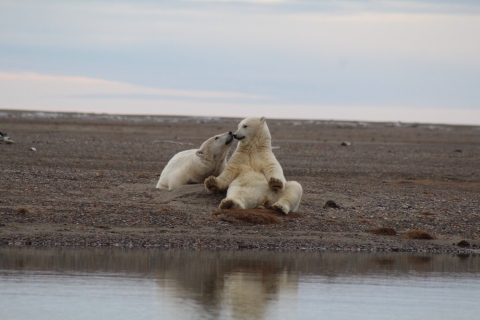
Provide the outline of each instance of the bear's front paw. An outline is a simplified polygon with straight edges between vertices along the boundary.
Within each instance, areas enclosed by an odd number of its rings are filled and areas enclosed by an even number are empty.
[[[204,182],[204,184],[207,190],[211,192],[218,192],[219,188],[218,182],[216,178],[213,176],[209,176],[211,177],[206,178]]]
[[[282,190],[284,186],[282,181],[276,178],[271,177],[268,184],[270,189],[274,190],[272,191],[277,191]]]

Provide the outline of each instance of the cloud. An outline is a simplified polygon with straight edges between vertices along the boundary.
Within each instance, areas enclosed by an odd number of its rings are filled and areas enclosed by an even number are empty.
[[[46,6],[33,2],[11,2],[7,1],[1,13],[0,43],[41,47],[96,48],[122,48],[140,46],[159,47],[173,45],[185,45],[191,47],[218,47],[236,50],[277,50],[289,53],[311,56],[332,57],[349,54],[362,58],[386,57],[391,59],[412,58],[428,61],[441,60],[480,64],[480,44],[475,40],[480,32],[480,6],[471,5],[467,2],[462,5],[432,4],[428,2],[392,1],[358,2],[350,1],[327,1],[315,6],[302,1],[284,1],[271,3],[262,1],[228,1],[223,5],[209,5],[210,1],[191,2],[187,1],[158,3],[152,2],[94,2],[55,3]],[[464,9],[448,13],[443,7]]]
[[[173,90],[143,87],[119,82],[81,77],[70,77],[38,74],[34,73],[12,73],[0,72],[0,85],[2,92],[0,99],[0,109],[70,112],[86,112],[120,114],[138,114],[231,117],[262,116],[273,118],[373,121],[391,121],[462,124],[480,124],[480,110],[457,109],[453,110],[441,110],[430,108],[419,108],[372,106],[337,106],[317,104],[309,104],[275,103],[265,97],[231,92],[220,92]]]
[[[0,84],[5,90],[4,94],[0,97],[0,102],[4,105],[12,104],[22,98],[20,92],[28,92],[28,96],[46,99],[71,98],[112,99],[119,99],[123,98],[134,99],[148,98],[153,99],[178,98],[183,99],[233,100],[264,100],[269,98],[264,96],[230,92],[201,91],[187,90],[178,90],[144,87],[121,82],[83,77],[65,76],[46,75],[34,73],[12,73],[0,72]]]

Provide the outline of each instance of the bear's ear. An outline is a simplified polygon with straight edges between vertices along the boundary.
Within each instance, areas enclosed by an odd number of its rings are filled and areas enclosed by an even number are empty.
[[[265,117],[261,117],[260,120],[262,123],[265,123],[266,119]]]
[[[202,150],[197,150],[196,153],[197,156],[203,158],[205,155]]]

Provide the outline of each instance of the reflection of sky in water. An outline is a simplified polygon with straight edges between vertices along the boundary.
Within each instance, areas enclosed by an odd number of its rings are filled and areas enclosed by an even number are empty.
[[[0,250],[0,307],[2,319],[268,319],[410,319],[415,318],[438,319],[477,319],[480,311],[480,256],[476,254],[451,255],[443,254],[382,254],[298,252],[202,251],[110,250],[17,250],[8,248]]]
[[[298,308],[301,312],[299,318],[309,318],[313,315],[326,319],[456,319],[475,319],[480,309],[475,301],[480,298],[479,289],[480,282],[478,277],[474,280],[466,278],[444,277],[436,278],[424,277],[410,277],[390,278],[386,276],[378,277],[374,276],[350,279],[340,279],[332,283],[325,284],[319,279],[305,279],[309,283],[301,283],[298,298]],[[471,297],[465,299],[466,294]]]
[[[29,273],[9,273],[0,275],[1,288],[0,293],[1,319],[82,319],[157,319],[156,302],[156,287],[154,282],[147,278],[133,278],[126,276],[102,274],[86,275],[65,275],[28,272]]]
[[[118,274],[75,274],[65,275],[28,272],[9,272],[0,274],[0,304],[3,319],[207,319],[211,318],[224,319],[320,319],[408,319],[424,317],[428,319],[477,319],[479,310],[478,301],[480,297],[480,280],[477,276],[473,278],[448,276],[440,277],[393,277],[372,275],[359,278],[345,276],[332,281],[322,277],[301,277],[295,287],[279,286],[278,291],[267,294],[260,300],[254,301],[248,297],[259,298],[259,292],[247,291],[262,288],[263,282],[242,283],[240,279],[244,274],[238,273],[234,275],[235,286],[242,285],[246,292],[232,292],[226,288],[218,305],[202,306],[199,299],[195,299],[172,279],[160,283],[152,277],[134,277]]]
[[[160,1],[50,1],[46,4],[33,1],[4,0],[0,5],[0,108],[62,111],[223,116],[241,117],[260,114],[271,117],[464,123],[480,124],[480,41],[480,4],[476,1]]]

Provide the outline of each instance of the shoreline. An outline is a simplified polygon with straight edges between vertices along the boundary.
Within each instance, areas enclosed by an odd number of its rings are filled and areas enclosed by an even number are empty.
[[[210,136],[235,129],[239,119],[191,117],[94,115],[53,117],[46,112],[31,116],[21,116],[30,112],[0,110],[0,131],[8,133],[14,144],[0,144],[0,161],[2,169],[2,183],[0,187],[0,247],[96,247],[281,250],[405,252],[446,252],[451,253],[480,252],[480,127],[475,126],[294,120],[266,119],[272,135],[273,150],[283,168],[287,179],[298,181],[303,187],[304,193],[297,217],[278,216],[274,224],[253,224],[225,214],[212,216],[223,196],[208,194],[201,185],[187,185],[171,192],[155,188],[160,172],[171,157],[179,151],[197,147]],[[425,230],[434,240],[413,240],[404,238],[408,230]],[[397,235],[377,235],[368,231],[377,228],[392,228]],[[338,208],[326,206],[327,201],[334,201]],[[351,145],[341,146],[347,140]]]

